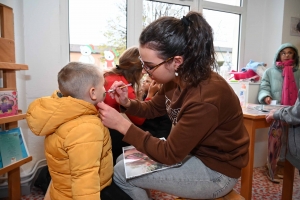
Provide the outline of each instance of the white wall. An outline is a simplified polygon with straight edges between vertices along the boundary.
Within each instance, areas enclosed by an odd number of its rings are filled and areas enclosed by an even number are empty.
[[[285,0],[284,9],[284,13],[282,35],[282,42],[284,43],[289,42],[295,45],[298,49],[299,52],[300,50],[300,37],[290,35],[290,27],[291,17],[293,17],[300,18],[300,0]]]
[[[55,0],[0,0],[0,3],[10,6],[14,9],[15,19],[15,24],[16,58],[17,63],[23,63],[29,66],[29,71],[18,72],[17,77],[17,85],[19,93],[19,102],[21,110],[26,111],[28,105],[35,99],[42,96],[49,95],[57,88],[56,76],[58,72],[68,61],[68,24],[67,1]],[[247,19],[245,45],[244,66],[248,63],[250,59],[257,61],[264,62],[271,66],[275,52],[282,42],[293,42],[300,50],[300,37],[289,36],[289,22],[291,16],[299,17],[300,4],[300,0],[249,0],[247,7]],[[20,124],[23,128],[26,140],[30,153],[33,157],[33,161],[27,164],[23,167],[24,173],[30,170],[37,160],[44,158],[43,145],[43,138],[35,136],[29,131],[26,125],[26,121],[23,120]]]
[[[246,39],[245,62],[249,62],[251,59],[255,61],[262,62],[266,63],[268,67],[272,65],[274,56],[278,48],[282,42],[282,27],[283,15],[284,1],[280,0],[262,0],[264,1],[256,0],[248,0],[247,18]]]

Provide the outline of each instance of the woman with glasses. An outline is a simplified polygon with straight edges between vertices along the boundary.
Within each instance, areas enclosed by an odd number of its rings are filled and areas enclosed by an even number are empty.
[[[264,73],[261,82],[258,94],[258,101],[263,104],[271,104],[272,100],[274,103],[272,104],[285,105],[294,105],[297,99],[298,90],[300,86],[300,79],[299,60],[298,49],[293,45],[289,43],[283,43],[278,49],[275,54],[273,66],[267,69]],[[282,134],[281,141],[282,144],[278,162],[277,163],[277,168],[275,172],[274,178],[270,175],[270,171],[268,165],[266,165],[266,174],[269,180],[278,184],[283,177],[284,165],[286,150],[286,134]]]
[[[114,168],[114,182],[134,200],[146,200],[151,199],[148,195],[148,190],[153,189],[184,198],[199,199],[208,199],[217,198],[225,195],[231,191],[241,175],[241,171],[248,163],[249,136],[243,124],[243,114],[238,98],[228,83],[218,74],[213,71],[216,64],[212,28],[203,17],[201,13],[191,11],[187,15],[180,19],[172,17],[162,17],[153,22],[142,31],[139,40],[139,47],[140,59],[144,70],[154,81],[164,85],[150,101],[142,101],[129,99],[127,95],[127,88],[118,88],[126,84],[117,81],[110,87],[117,91],[110,95],[119,102],[124,112],[142,117],[151,118],[163,115],[167,113],[172,122],[173,126],[166,141],[154,137],[149,133],[138,128],[104,103],[98,103],[100,116],[105,125],[120,132],[124,135],[123,141],[131,144],[154,160],[164,164],[170,165],[182,162],[181,166],[160,171],[127,180],[126,181],[123,160],[120,156]]]

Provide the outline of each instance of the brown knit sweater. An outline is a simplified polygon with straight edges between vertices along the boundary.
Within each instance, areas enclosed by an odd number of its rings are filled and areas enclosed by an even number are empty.
[[[123,139],[124,141],[133,145],[140,151],[145,153],[154,160],[166,164],[173,164],[181,161],[189,154],[198,157],[205,165],[214,170],[233,178],[239,178],[241,175],[241,169],[247,165],[249,156],[248,152],[249,140],[249,136],[246,129],[243,124],[243,115],[238,98],[227,82],[218,74],[213,72],[210,79],[202,82],[196,87],[187,88],[180,91],[176,84],[172,83],[165,84],[159,92],[151,101],[143,102],[131,100],[131,106],[125,111],[129,114],[151,118],[163,115],[167,112],[174,126],[166,142],[150,135],[150,133],[144,131],[133,125],[129,129]]]

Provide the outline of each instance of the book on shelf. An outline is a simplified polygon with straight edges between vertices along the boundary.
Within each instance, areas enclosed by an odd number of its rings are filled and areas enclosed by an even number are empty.
[[[133,146],[127,146],[123,148],[124,163],[125,169],[126,179],[129,179],[158,171],[163,170],[174,167],[178,167],[182,164],[181,162],[173,165],[166,165],[155,161],[150,158],[145,154],[139,151]]]
[[[0,91],[0,118],[14,115],[18,114],[18,98],[17,91],[15,90],[9,90],[5,91]]]
[[[28,150],[22,131],[20,127],[19,127],[8,130],[0,131],[0,168],[2,168],[14,163],[29,156]]]

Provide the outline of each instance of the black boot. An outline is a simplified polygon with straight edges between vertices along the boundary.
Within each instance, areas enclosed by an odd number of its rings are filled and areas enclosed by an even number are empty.
[[[101,200],[131,200],[133,199],[129,196],[121,189],[112,181],[111,185],[109,186],[108,186],[101,191]]]

